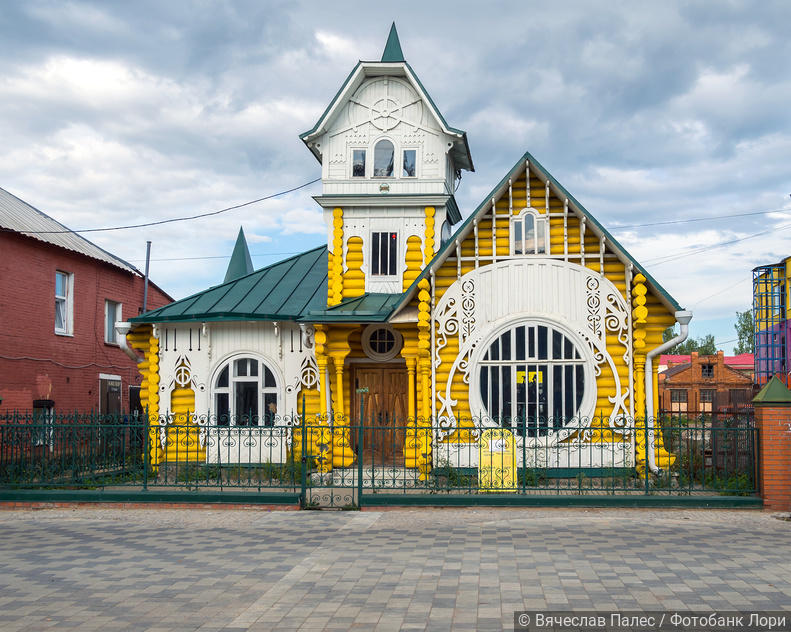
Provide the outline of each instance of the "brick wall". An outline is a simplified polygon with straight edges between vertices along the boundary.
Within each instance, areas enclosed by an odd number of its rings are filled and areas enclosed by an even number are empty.
[[[791,404],[755,404],[755,422],[758,429],[760,450],[759,459],[759,470],[761,495],[764,500],[764,506],[769,509],[784,511],[791,510]]]
[[[87,411],[99,409],[99,374],[120,375],[122,382],[121,402],[125,409],[128,404],[129,387],[141,383],[135,363],[123,353],[117,345],[105,343],[105,299],[121,303],[123,320],[137,315],[143,301],[144,281],[142,277],[117,267],[65,249],[14,233],[0,233],[0,381],[1,411],[29,410],[34,399],[54,400],[56,411]],[[73,273],[73,336],[55,334],[55,271]],[[172,299],[154,285],[149,284],[148,308],[153,309],[170,303]]]
[[[667,370],[659,375],[659,408],[664,411],[673,411],[670,391],[675,389],[687,391],[687,412],[693,413],[704,412],[705,406],[701,405],[701,390],[716,391],[715,403],[707,412],[715,412],[719,409],[730,408],[731,390],[743,391],[738,395],[740,406],[751,405],[753,383],[751,379],[738,371],[724,364],[724,352],[720,351],[715,355],[700,355],[696,352],[692,352],[689,364],[675,366],[669,365]],[[711,377],[704,376],[704,367],[711,367]]]

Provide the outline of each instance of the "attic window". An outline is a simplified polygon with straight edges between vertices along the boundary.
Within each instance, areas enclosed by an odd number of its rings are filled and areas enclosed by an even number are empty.
[[[416,149],[405,149],[403,152],[403,162],[402,177],[416,177]]]
[[[352,174],[353,177],[365,177],[366,173],[366,150],[362,149],[353,149]]]
[[[524,209],[512,221],[512,255],[546,254],[546,219],[537,215],[532,209]]]
[[[701,365],[702,373],[702,378],[714,378],[714,369],[713,365],[709,364]]]
[[[386,139],[378,142],[374,149],[374,164],[373,177],[392,177],[394,174],[394,160],[395,150],[392,142]]]

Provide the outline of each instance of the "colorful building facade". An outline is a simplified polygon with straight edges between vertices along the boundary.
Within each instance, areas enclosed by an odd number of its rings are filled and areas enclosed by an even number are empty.
[[[215,428],[239,426],[249,438],[249,425],[293,427],[304,414],[327,425],[319,466],[325,470],[350,467],[359,458],[378,457],[406,468],[431,468],[438,444],[455,465],[474,466],[471,447],[486,428],[507,428],[521,445],[587,445],[581,466],[635,465],[647,459],[633,420],[656,414],[657,378],[648,355],[663,345],[662,332],[675,323],[680,307],[590,214],[531,154],[525,152],[464,222],[454,196],[462,171],[474,170],[466,133],[447,124],[403,55],[394,27],[380,61],[358,63],[315,126],[300,137],[321,164],[323,191],[315,200],[324,209],[328,245],[254,272],[241,239],[233,260],[243,263],[220,285],[131,321],[130,344],[145,354],[141,364],[151,413],[189,420],[205,435]],[[381,433],[355,431],[360,420],[374,420]],[[285,455],[290,439],[287,432],[276,454]],[[551,457],[547,467],[563,467],[562,457]],[[626,455],[624,462],[612,463],[615,452]],[[655,457],[665,458],[657,444]]]
[[[775,374],[787,385],[790,361],[787,341],[791,332],[787,299],[791,275],[789,269],[790,257],[779,263],[757,267],[753,271],[753,308],[755,355],[755,383],[763,387]]]

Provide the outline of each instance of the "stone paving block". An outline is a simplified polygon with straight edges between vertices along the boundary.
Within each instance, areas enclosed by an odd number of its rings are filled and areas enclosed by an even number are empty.
[[[76,521],[71,511],[41,519],[41,512],[0,513],[4,537],[0,544],[0,628],[3,632],[19,630],[167,630],[173,632],[235,630],[510,630],[515,610],[566,609],[791,609],[791,569],[786,556],[791,526],[760,513],[731,512],[727,515],[695,512],[683,523],[670,512],[598,511],[584,512],[528,510],[435,510],[351,513],[318,512],[254,514],[245,528],[223,529],[224,511],[185,516],[200,525],[157,530],[155,536],[130,514],[103,521],[86,512]],[[206,532],[218,535],[219,543],[206,547]]]

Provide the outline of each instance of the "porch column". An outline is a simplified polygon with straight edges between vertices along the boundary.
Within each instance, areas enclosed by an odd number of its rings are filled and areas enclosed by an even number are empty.
[[[416,418],[416,393],[415,382],[417,362],[417,357],[408,357],[405,358],[408,376],[408,421],[413,422]]]
[[[314,350],[319,373],[320,407],[320,411],[322,418],[326,418],[328,414],[327,397],[327,390],[329,387],[326,377],[328,361],[326,350],[327,334],[323,325],[315,325]]]
[[[345,399],[347,388],[344,378],[344,362],[351,349],[348,339],[353,328],[345,327],[333,327],[329,333],[329,341],[328,345],[329,355],[332,359],[335,370],[335,383],[333,405],[333,418],[331,459],[333,467],[350,467],[354,461],[354,455],[350,446],[350,434],[349,419],[345,410]]]

